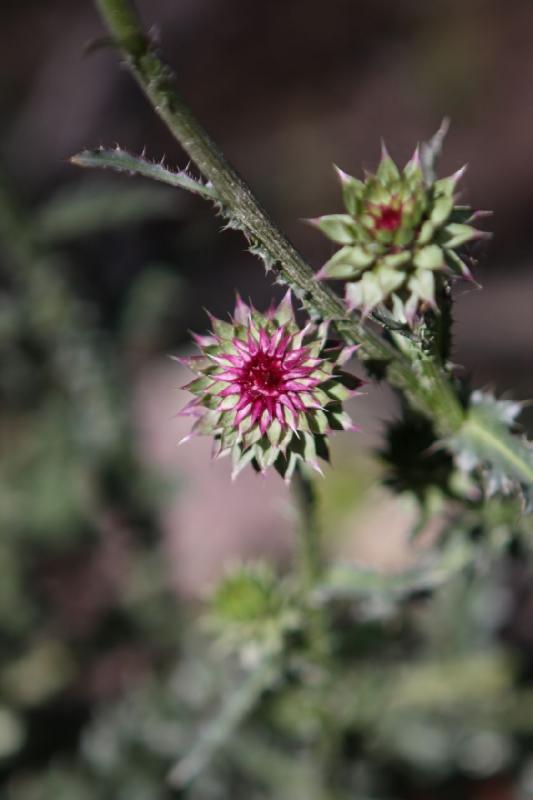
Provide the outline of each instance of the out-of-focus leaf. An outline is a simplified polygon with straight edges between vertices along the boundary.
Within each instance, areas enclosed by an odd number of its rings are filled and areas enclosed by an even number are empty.
[[[65,687],[73,673],[73,666],[69,651],[60,641],[50,640],[45,640],[36,644],[29,652],[7,666],[0,673],[0,687],[15,703],[25,706],[32,706],[42,702]]]
[[[175,216],[176,212],[175,196],[170,190],[149,186],[117,186],[111,183],[97,184],[92,182],[61,189],[36,216],[35,221],[36,230],[40,239],[48,243],[53,243],[72,240],[84,236],[92,235],[122,226],[136,224],[150,220]]]
[[[186,285],[170,266],[154,264],[146,267],[130,289],[126,298],[121,320],[121,332],[127,347],[144,350],[164,346],[166,338],[172,331],[177,329],[179,320],[185,301]]]
[[[255,707],[262,694],[278,680],[279,672],[274,662],[266,659],[250,673],[226,700],[218,714],[210,720],[200,732],[191,749],[173,768],[169,776],[169,781],[175,788],[183,788],[195,780],[208,765],[218,751],[233,734],[235,730]]]
[[[457,540],[440,553],[427,559],[425,563],[398,573],[388,573],[366,568],[352,564],[340,564],[332,567],[321,586],[317,587],[316,594],[318,601],[323,602],[336,599],[359,600],[377,609],[386,608],[410,595],[435,589],[457,574],[470,564],[475,556],[475,550],[466,542]]]

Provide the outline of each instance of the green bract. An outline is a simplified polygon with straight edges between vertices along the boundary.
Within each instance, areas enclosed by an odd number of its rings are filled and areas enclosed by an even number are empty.
[[[279,306],[262,315],[238,298],[233,319],[227,322],[211,318],[212,332],[209,336],[195,336],[202,355],[181,360],[198,376],[184,387],[196,396],[180,413],[197,417],[192,433],[212,435],[215,441],[214,456],[232,455],[234,477],[249,463],[257,470],[263,472],[273,465],[288,482],[298,462],[308,463],[319,472],[318,456],[328,460],[327,436],[333,431],[355,429],[353,423],[342,407],[343,401],[354,395],[362,382],[340,369],[357,347],[326,348],[328,324],[315,325],[310,322],[301,330],[295,320],[289,291]]]
[[[440,273],[470,278],[470,272],[461,253],[465,244],[484,235],[470,224],[476,216],[468,207],[455,205],[454,190],[465,169],[428,185],[425,180],[417,150],[401,173],[384,148],[382,159],[375,175],[368,175],[363,182],[337,169],[342,185],[344,203],[348,213],[327,215],[311,221],[329,238],[343,247],[323,266],[318,278],[346,280],[346,302],[350,309],[361,309],[365,315],[382,303],[391,309],[397,318],[412,323],[419,311],[435,305],[436,275]]]
[[[210,612],[207,621],[211,629],[217,633],[220,641],[232,647],[247,646],[259,646],[270,651],[277,650],[281,647],[285,634],[297,627],[299,620],[298,612],[295,607],[289,582],[282,580],[269,563],[260,561],[235,565],[227,570],[212,596]]]

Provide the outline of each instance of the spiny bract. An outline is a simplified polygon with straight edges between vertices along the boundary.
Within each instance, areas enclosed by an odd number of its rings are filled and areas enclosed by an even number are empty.
[[[361,381],[340,369],[355,350],[355,346],[326,348],[328,323],[309,323],[301,330],[295,320],[290,291],[277,307],[263,315],[237,297],[233,320],[226,322],[211,317],[211,335],[194,337],[202,355],[181,359],[198,377],[183,388],[197,395],[179,414],[197,417],[191,433],[213,435],[215,457],[232,454],[234,478],[248,462],[261,472],[273,465],[288,482],[299,460],[307,463],[320,472],[317,457],[328,459],[327,435],[334,430],[354,430],[355,426],[342,407],[342,402],[356,393]]]
[[[383,302],[397,318],[412,324],[419,310],[435,306],[436,274],[457,275],[470,278],[470,272],[460,252],[466,243],[486,235],[470,225],[478,215],[467,206],[455,205],[454,192],[465,168],[448,177],[426,184],[417,149],[401,173],[384,148],[382,158],[375,175],[369,174],[363,182],[338,170],[347,214],[326,215],[310,221],[330,239],[343,246],[324,266],[319,273],[318,278],[346,280],[346,303],[350,309],[360,309],[366,314]]]

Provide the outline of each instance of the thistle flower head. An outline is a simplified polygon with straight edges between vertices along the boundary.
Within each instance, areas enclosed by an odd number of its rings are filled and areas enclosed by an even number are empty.
[[[464,244],[485,235],[470,225],[476,216],[468,207],[456,205],[455,190],[464,170],[429,184],[425,180],[417,150],[401,172],[385,149],[376,174],[369,174],[364,181],[357,180],[338,169],[347,214],[326,215],[312,221],[327,237],[343,246],[324,266],[318,276],[325,279],[341,279],[346,281],[346,301],[349,308],[359,308],[366,314],[381,303],[389,307],[397,317],[411,324],[419,312],[435,305],[436,274],[442,273],[470,278],[469,270],[464,260]]]
[[[228,323],[211,317],[212,332],[208,335],[194,337],[202,354],[182,360],[198,377],[184,387],[196,396],[179,414],[197,417],[192,433],[213,435],[215,457],[232,455],[234,477],[249,462],[261,473],[273,465],[286,480],[290,480],[298,461],[307,462],[320,472],[317,457],[328,458],[327,436],[331,431],[355,429],[342,407],[343,401],[355,393],[361,382],[340,368],[357,347],[326,348],[328,323],[317,326],[311,323],[301,330],[296,323],[289,291],[279,306],[262,315],[238,298],[233,318]]]

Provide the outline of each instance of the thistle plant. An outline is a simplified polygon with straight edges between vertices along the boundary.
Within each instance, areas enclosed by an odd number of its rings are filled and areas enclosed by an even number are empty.
[[[360,309],[365,316],[381,303],[390,308],[395,318],[412,324],[418,315],[426,309],[436,309],[436,282],[446,276],[460,276],[471,279],[470,271],[465,260],[464,249],[466,244],[485,235],[470,224],[477,216],[466,206],[456,204],[456,188],[464,169],[449,177],[427,182],[423,172],[418,148],[401,173],[383,145],[382,159],[375,175],[367,175],[364,183],[338,169],[347,214],[330,214],[311,221],[332,241],[343,246],[324,266],[317,277],[346,280],[345,300],[349,310]]]
[[[422,593],[429,595],[467,569],[476,570],[480,557],[495,558],[505,547],[528,546],[532,520],[527,515],[533,496],[533,450],[516,425],[520,406],[472,389],[455,375],[450,359],[452,289],[455,278],[472,279],[472,243],[488,235],[473,225],[481,215],[459,201],[458,186],[463,170],[439,180],[434,173],[444,133],[442,129],[400,170],[385,150],[376,173],[361,181],[339,170],[346,214],[327,214],[312,222],[340,248],[317,273],[285,237],[180,98],[171,71],[164,65],[129,0],[96,0],[112,40],[145,95],[200,173],[177,171],[117,149],[85,151],[71,159],[75,164],[136,174],[191,191],[211,202],[230,228],[243,232],[251,252],[262,260],[268,274],[289,291],[280,303],[263,314],[239,299],[228,320],[211,318],[211,332],[193,337],[201,353],[181,360],[195,375],[185,388],[195,396],[180,413],[194,419],[190,435],[207,435],[213,439],[215,457],[231,456],[234,477],[247,465],[262,473],[273,466],[287,482],[294,480],[300,517],[301,569],[289,575],[279,595],[271,569],[246,565],[231,574],[214,594],[213,606],[219,629],[225,625],[241,668],[243,639],[260,640],[263,626],[275,648],[267,648],[257,674],[252,672],[193,749],[171,773],[171,781],[181,789],[194,779],[269,691],[284,702],[295,686],[310,691],[319,721],[312,729],[322,773],[332,775],[348,738],[360,734],[348,711],[331,701],[333,691],[355,665],[338,653],[351,651],[345,639],[372,618],[395,612],[402,619],[404,601]],[[387,463],[386,485],[414,501],[419,515],[412,534],[422,530],[433,507],[445,512],[447,527],[427,561],[394,579],[362,571],[354,565],[333,566],[324,558],[314,484],[306,465],[320,472],[319,459],[328,459],[328,436],[355,428],[342,404],[358,391],[361,381],[344,368],[355,353],[371,378],[387,381],[400,396],[401,419],[387,425],[382,456]],[[344,300],[326,283],[329,279],[345,281]],[[292,302],[308,319],[300,323]],[[327,736],[333,729],[336,755]],[[323,785],[320,797],[332,796]]]
[[[342,407],[342,402],[354,394],[361,382],[340,368],[355,350],[355,346],[327,348],[328,322],[317,326],[311,323],[300,329],[295,321],[290,290],[282,302],[264,316],[238,298],[231,323],[211,318],[212,334],[194,337],[202,355],[181,360],[198,376],[183,388],[197,395],[180,413],[198,418],[192,432],[214,436],[214,456],[232,455],[234,478],[249,462],[260,473],[273,466],[289,482],[298,463],[308,463],[314,470],[321,472],[317,457],[329,460],[327,436],[336,430],[353,430],[355,426]]]

